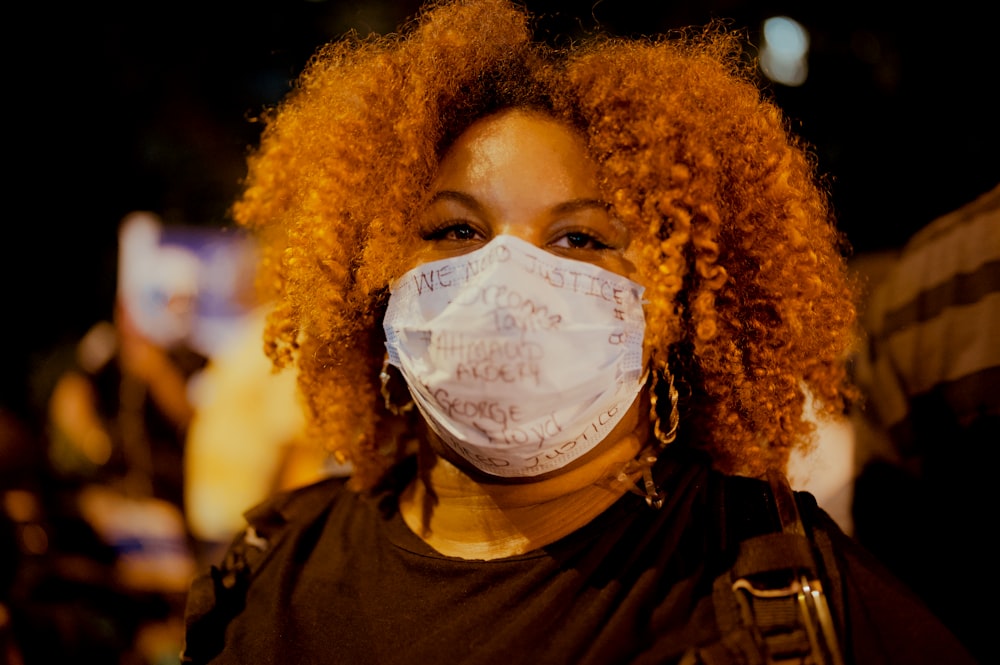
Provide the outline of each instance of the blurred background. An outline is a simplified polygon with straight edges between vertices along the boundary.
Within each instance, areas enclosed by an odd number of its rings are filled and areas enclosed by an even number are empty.
[[[109,310],[113,291],[117,225],[128,211],[154,210],[168,222],[218,226],[243,174],[243,156],[260,129],[249,118],[279,99],[317,45],[348,30],[388,32],[419,5],[415,0],[286,0],[200,3],[153,0],[140,3],[25,3],[9,13],[7,85],[8,190],[10,203],[1,263],[6,294],[1,403],[19,410],[28,407],[25,381],[35,354],[64,339],[77,339],[100,312]],[[1000,180],[1000,130],[994,98],[1000,58],[995,43],[997,22],[988,5],[962,0],[925,6],[885,0],[684,0],[532,0],[527,6],[540,13],[541,34],[581,34],[597,25],[621,35],[650,33],[722,17],[746,28],[759,45],[762,20],[773,15],[790,15],[808,31],[807,78],[799,85],[773,84],[771,91],[799,132],[816,146],[820,168],[829,175],[841,224],[858,252],[895,246],[921,225],[971,199]]]
[[[7,188],[11,205],[1,246],[0,275],[5,293],[0,381],[0,479],[17,489],[26,479],[9,479],[32,465],[3,447],[12,440],[47,445],[47,398],[55,380],[53,358],[85,337],[95,323],[114,318],[121,223],[133,211],[151,211],[163,225],[218,230],[230,224],[225,212],[238,191],[245,156],[261,129],[252,118],[280,100],[317,46],[348,31],[388,33],[420,6],[416,0],[293,0],[201,2],[151,0],[141,3],[34,3],[7,10]],[[819,168],[828,180],[839,221],[858,258],[896,249],[928,222],[967,203],[1000,183],[1000,131],[994,99],[1000,56],[996,48],[997,21],[986,6],[962,0],[916,8],[912,3],[858,0],[795,2],[788,0],[529,0],[526,5],[537,14],[538,37],[554,40],[583,36],[596,28],[627,37],[657,33],[721,18],[742,29],[764,57],[767,92],[785,111],[794,129],[813,145]],[[166,626],[166,651],[115,642],[139,637],[136,629],[115,630],[122,609],[101,609],[63,628],[108,636],[97,641],[110,662],[173,662],[177,625]],[[182,600],[172,587],[164,594],[129,596],[128,612],[175,620]],[[6,512],[30,523],[31,514],[11,504]],[[60,587],[59,603],[75,603],[75,591]],[[18,521],[16,536],[31,545],[31,532]],[[86,594],[109,591],[89,577]],[[0,653],[3,657],[5,617],[0,603]],[[7,586],[14,568],[0,558]],[[27,587],[36,597],[46,589],[44,581]],[[105,497],[90,497],[100,513]],[[123,598],[110,594],[109,607]]]

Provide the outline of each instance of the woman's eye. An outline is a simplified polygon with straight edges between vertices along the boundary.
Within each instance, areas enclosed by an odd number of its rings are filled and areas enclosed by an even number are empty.
[[[578,231],[566,233],[553,244],[558,247],[574,249],[586,249],[593,250],[608,249],[609,246],[589,233]]]
[[[476,239],[479,233],[475,228],[466,223],[453,223],[441,226],[431,231],[424,236],[424,240],[440,240],[463,241],[472,240]]]

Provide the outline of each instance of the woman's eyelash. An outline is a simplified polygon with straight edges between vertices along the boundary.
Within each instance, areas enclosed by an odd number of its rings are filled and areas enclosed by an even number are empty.
[[[468,223],[459,221],[451,221],[440,225],[432,229],[423,235],[423,240],[439,240],[446,239],[451,234],[467,234],[467,237],[471,237],[476,234],[476,230]],[[457,237],[454,239],[467,239],[461,237]]]
[[[583,231],[574,231],[563,234],[563,236],[572,246],[580,247],[585,245],[592,244],[594,249],[610,249],[609,245],[593,234]]]
[[[483,234],[476,226],[469,222],[460,220],[449,220],[433,227],[422,235],[422,239],[428,241],[470,241]],[[599,235],[588,230],[564,231],[552,242],[557,245],[564,246],[569,249],[603,250],[613,248]]]

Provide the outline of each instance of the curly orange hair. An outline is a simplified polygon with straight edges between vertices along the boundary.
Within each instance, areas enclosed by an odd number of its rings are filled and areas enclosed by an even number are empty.
[[[260,146],[251,154],[244,192],[232,209],[234,219],[264,238],[261,285],[275,305],[265,337],[265,349],[279,367],[297,363],[300,386],[309,404],[310,436],[355,465],[354,486],[370,487],[399,456],[407,428],[384,408],[378,376],[385,356],[381,323],[389,285],[404,272],[408,245],[418,239],[414,223],[442,153],[471,121],[510,105],[541,109],[579,129],[599,167],[601,185],[615,215],[627,225],[642,254],[638,267],[648,292],[646,341],[660,366],[667,361],[684,390],[682,426],[686,441],[709,451],[718,469],[754,475],[785,466],[792,447],[811,445],[812,422],[803,416],[809,395],[831,413],[840,412],[853,394],[845,366],[855,320],[855,288],[850,281],[828,199],[809,148],[790,131],[781,110],[762,94],[739,36],[717,24],[646,40],[594,37],[562,49],[532,41],[531,16],[509,0],[462,0],[430,4],[397,34],[363,38],[353,35],[324,46],[312,57],[290,95],[265,114]]]

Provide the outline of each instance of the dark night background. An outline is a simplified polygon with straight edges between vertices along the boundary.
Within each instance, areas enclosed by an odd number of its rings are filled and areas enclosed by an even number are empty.
[[[168,2],[153,0],[136,4],[70,3],[7,11],[6,176],[9,207],[2,250],[4,360],[0,407],[30,410],[30,379],[39,358],[60,343],[76,339],[92,322],[109,315],[114,290],[117,224],[129,210],[157,211],[168,222],[219,226],[243,172],[243,156],[260,129],[248,119],[279,99],[317,46],[353,27],[363,33],[389,31],[418,6],[415,0],[368,2],[286,0],[265,2]],[[829,175],[840,222],[858,253],[897,247],[915,229],[1000,183],[995,95],[998,80],[997,23],[991,15],[966,0],[925,6],[899,2],[802,2],[719,0],[692,2],[604,0],[598,1],[528,2],[529,8],[545,14],[541,25],[546,34],[571,33],[600,24],[614,34],[639,35],[726,17],[755,34],[763,17],[784,13],[802,22],[812,35],[809,79],[799,88],[772,87],[772,93],[802,135],[815,146],[821,170]]]

